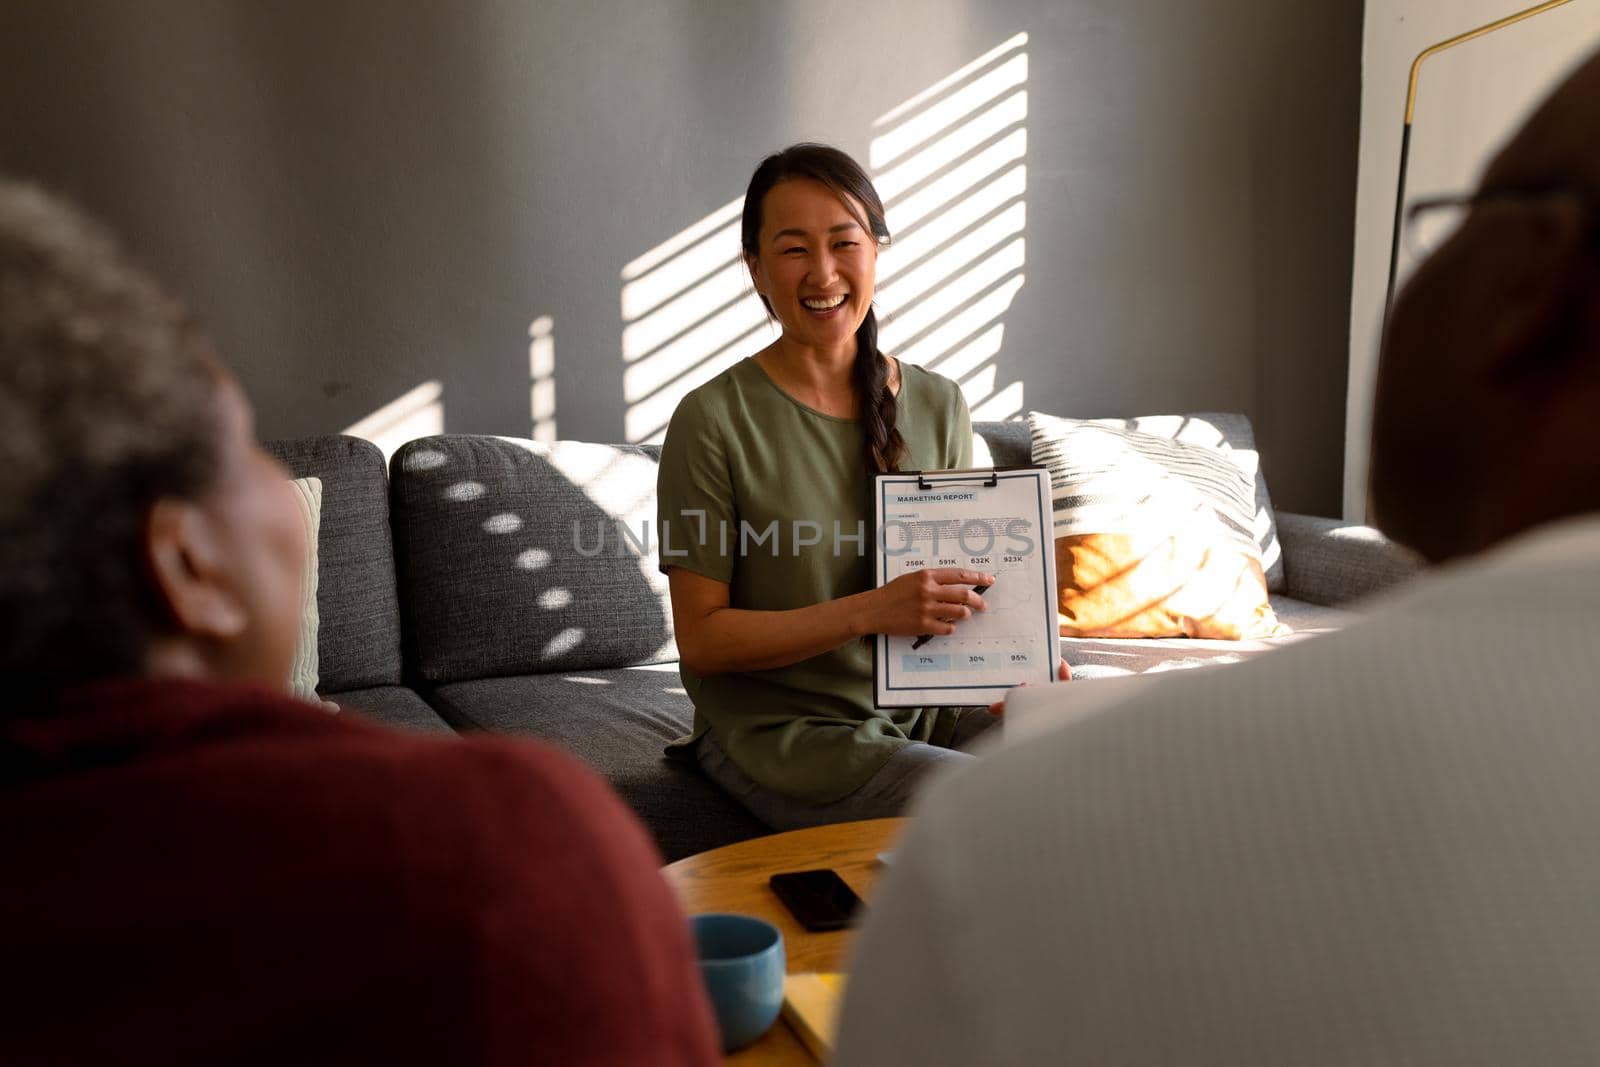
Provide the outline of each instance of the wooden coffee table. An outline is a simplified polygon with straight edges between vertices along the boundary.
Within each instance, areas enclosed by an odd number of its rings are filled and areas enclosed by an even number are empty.
[[[836,824],[761,837],[690,856],[662,869],[686,913],[733,912],[757,916],[775,924],[784,936],[788,973],[842,970],[845,964],[851,931],[811,933],[802,928],[768,887],[768,878],[775,873],[822,868],[833,868],[865,902],[869,900],[880,869],[875,856],[892,847],[906,820],[897,818]],[[730,1065],[790,1065],[814,1067],[816,1061],[782,1017],[760,1041],[724,1059]]]

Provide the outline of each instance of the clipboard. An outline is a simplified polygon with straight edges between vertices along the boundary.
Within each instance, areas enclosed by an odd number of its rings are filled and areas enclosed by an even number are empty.
[[[1051,494],[1048,469],[1036,466],[883,473],[874,477],[874,579],[878,588],[914,570],[953,567],[983,571],[996,576],[995,586],[983,594],[989,610],[958,623],[954,635],[935,635],[915,649],[916,637],[877,635],[873,655],[874,705],[880,708],[920,706],[985,706],[1003,698],[1008,690],[1024,682],[1036,685],[1055,683],[1060,659]]]

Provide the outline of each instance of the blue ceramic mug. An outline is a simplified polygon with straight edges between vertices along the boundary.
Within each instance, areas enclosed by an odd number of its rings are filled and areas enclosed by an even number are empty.
[[[690,918],[700,969],[717,1020],[724,1052],[730,1052],[752,1043],[769,1029],[779,1014],[784,997],[785,949],[781,932],[774,925],[758,918],[736,914],[703,914]]]

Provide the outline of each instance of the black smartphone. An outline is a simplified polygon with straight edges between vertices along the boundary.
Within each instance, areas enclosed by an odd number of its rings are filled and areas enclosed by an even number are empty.
[[[797,920],[809,931],[826,931],[842,929],[850,924],[859,911],[861,903],[858,897],[836,872],[829,868],[805,871],[775,874],[768,880],[771,888]]]

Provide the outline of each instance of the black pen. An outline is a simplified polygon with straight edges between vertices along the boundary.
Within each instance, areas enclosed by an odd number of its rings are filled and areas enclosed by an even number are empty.
[[[914,651],[918,649],[931,640],[934,635],[921,635],[913,642],[912,649]],[[989,585],[977,585],[972,588],[972,592],[981,595],[989,590],[993,586]]]

